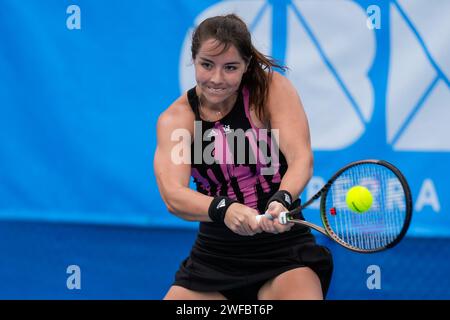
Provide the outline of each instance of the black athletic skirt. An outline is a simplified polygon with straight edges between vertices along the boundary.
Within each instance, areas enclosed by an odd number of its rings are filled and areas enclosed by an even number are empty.
[[[324,299],[325,298],[331,279],[333,267],[332,257],[328,248],[317,244],[309,228],[299,225],[294,225],[291,230],[280,234],[262,233],[251,236],[241,236],[234,233],[223,224],[213,222],[207,223],[200,223],[198,236],[189,256],[181,264],[175,276],[175,280],[173,284],[197,291],[208,292],[217,291],[222,293],[227,299],[247,299],[256,300],[259,289],[267,281],[286,271],[300,267],[309,267],[317,274],[321,282]]]

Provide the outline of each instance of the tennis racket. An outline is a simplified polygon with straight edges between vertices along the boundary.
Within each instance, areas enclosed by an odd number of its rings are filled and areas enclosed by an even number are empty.
[[[301,206],[289,212],[283,212],[279,215],[278,219],[281,224],[292,223],[300,224],[312,228],[335,241],[346,248],[359,253],[372,253],[391,248],[398,244],[407,232],[412,216],[412,201],[410,189],[404,176],[394,165],[382,160],[362,160],[348,164],[337,172],[333,176],[318,193]],[[355,186],[364,186],[369,190],[373,198],[372,206],[365,212],[358,213],[351,210],[346,203],[346,195],[349,189]],[[301,214],[302,210],[309,206],[320,198],[320,214],[324,228],[303,220]],[[272,215],[265,213],[266,218],[273,219]],[[262,215],[256,217],[259,222]]]

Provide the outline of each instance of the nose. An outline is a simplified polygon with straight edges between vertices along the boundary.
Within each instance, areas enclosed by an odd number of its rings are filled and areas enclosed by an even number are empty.
[[[223,77],[221,68],[214,68],[211,75],[210,82],[214,84],[221,84],[223,80]]]

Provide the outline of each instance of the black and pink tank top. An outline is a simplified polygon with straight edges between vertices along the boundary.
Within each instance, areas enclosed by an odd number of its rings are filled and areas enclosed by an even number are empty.
[[[201,120],[199,112],[199,100],[194,86],[187,94],[189,103],[195,115],[195,136],[191,146],[191,173],[198,192],[211,196],[227,196],[238,201],[263,213],[268,200],[279,188],[281,181],[287,169],[287,162],[282,152],[278,150],[277,141],[273,138],[270,130],[257,128],[251,120],[249,108],[249,92],[245,87],[239,93],[234,106],[223,118],[215,122]]]

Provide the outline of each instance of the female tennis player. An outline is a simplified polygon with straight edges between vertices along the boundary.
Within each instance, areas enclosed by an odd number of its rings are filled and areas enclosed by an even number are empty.
[[[173,284],[164,299],[324,299],[329,286],[333,267],[329,250],[317,244],[309,228],[293,224],[283,225],[276,220],[279,213],[300,206],[299,196],[312,175],[313,161],[308,124],[299,96],[289,80],[272,68],[283,68],[271,58],[262,54],[252,45],[251,36],[245,24],[238,16],[232,14],[205,19],[194,31],[191,48],[197,85],[185,93],[160,115],[157,126],[157,147],[154,160],[154,167],[160,192],[169,211],[182,219],[200,222],[198,235],[189,256],[181,263]],[[189,161],[179,161],[180,140],[173,138],[180,132],[188,132],[189,140],[184,139],[181,146],[190,152]],[[246,132],[243,143],[233,145],[226,137],[237,132]],[[264,216],[258,224],[256,216],[267,212],[276,219],[270,220]],[[191,175],[197,187],[196,192],[188,187]],[[274,147],[280,148],[278,154]]]

